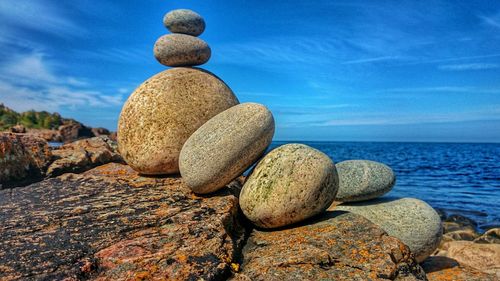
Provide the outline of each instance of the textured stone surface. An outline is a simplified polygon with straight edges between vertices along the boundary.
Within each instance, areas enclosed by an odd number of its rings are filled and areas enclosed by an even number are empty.
[[[339,190],[336,197],[336,201],[347,202],[351,202],[362,201],[377,198],[390,191],[395,184],[396,178],[394,173],[391,168],[382,163],[366,160],[347,160],[336,164],[336,166],[339,178]]]
[[[178,9],[169,12],[163,17],[163,22],[166,28],[170,31],[174,33],[179,33],[186,34],[194,36],[198,36],[204,32],[205,28],[205,22],[203,18],[198,14],[192,10],[184,9]]]
[[[67,172],[76,173],[85,171],[97,166],[112,162],[122,163],[123,161],[122,157],[117,153],[117,143],[105,136],[103,137],[97,137],[76,141],[62,146],[52,151],[52,163],[48,166],[46,174],[49,177],[57,176]]]
[[[378,225],[390,235],[398,238],[409,247],[415,255],[418,262],[425,260],[438,246],[442,236],[442,226],[440,217],[431,206],[420,200],[412,198],[393,199],[391,198],[384,198],[364,202],[354,203],[346,203],[333,207],[335,210],[339,210],[351,212],[361,215]]]
[[[427,277],[429,281],[498,281],[498,278],[494,275],[486,274],[469,267],[462,266],[455,260],[447,257],[431,256],[424,261],[421,265],[426,273]]]
[[[0,188],[23,182],[42,178],[45,174],[45,170],[51,159],[51,152],[46,141],[40,138],[24,134],[0,133]]]
[[[241,244],[243,231],[237,221],[238,201],[227,189],[225,193],[220,192],[209,198],[198,197],[178,178],[149,178],[140,176],[126,165],[111,163],[78,175],[67,174],[25,187],[0,191],[0,280],[75,280],[86,279],[109,280],[223,280],[230,274],[230,267]]]
[[[496,276],[500,279],[500,244],[482,244],[469,241],[452,241],[444,244],[437,253],[436,256],[441,256],[451,258],[457,261],[460,265],[469,266],[485,273],[498,275]]]
[[[254,103],[243,103],[230,108],[220,113],[208,121],[189,137],[181,150],[179,163],[181,175],[189,187],[196,193],[209,193],[219,189],[244,172],[262,155],[271,142],[274,132],[274,120],[272,114],[265,106]]]
[[[474,242],[478,243],[491,244],[500,244],[500,228],[492,228],[487,231],[479,237],[474,240]]]
[[[338,212],[328,212],[312,221],[292,228],[273,231],[263,231],[253,230],[243,250],[243,261],[240,273],[232,279],[237,280],[402,280],[425,280],[425,274],[418,264],[414,261],[408,247],[395,238],[387,235],[382,229],[360,216],[354,214]]]
[[[209,72],[194,68],[174,68],[162,72],[149,79],[136,89],[126,102],[120,115],[118,127],[118,137],[119,151],[127,163],[136,170],[144,174],[167,174],[179,172],[178,161],[180,151],[185,141],[203,124],[217,114],[239,103],[232,91],[224,82]]]
[[[193,36],[181,34],[169,34],[161,37],[157,40],[154,46],[154,53],[155,57],[161,64],[174,67],[177,66],[194,66],[203,64],[207,62],[211,55],[211,50],[207,43],[201,39]]]
[[[453,231],[462,230],[468,230],[474,232],[475,232],[477,227],[477,223],[471,219],[467,217],[461,215],[453,214],[454,215],[447,216],[445,220],[443,221],[443,225],[444,233],[453,232]]]
[[[295,223],[318,214],[327,209],[334,199],[338,188],[338,176],[333,162],[327,155],[311,147],[301,144],[286,144],[275,149],[262,158],[248,177],[240,194],[240,205],[245,216],[257,226],[265,228],[275,228]]]

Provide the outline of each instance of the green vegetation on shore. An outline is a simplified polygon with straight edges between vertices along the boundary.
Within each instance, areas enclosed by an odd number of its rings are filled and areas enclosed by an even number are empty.
[[[7,130],[16,125],[22,125],[27,128],[46,129],[57,129],[61,125],[70,123],[75,121],[71,119],[62,118],[60,114],[56,113],[51,113],[44,111],[39,112],[32,110],[21,113],[16,112],[0,103],[0,130]]]

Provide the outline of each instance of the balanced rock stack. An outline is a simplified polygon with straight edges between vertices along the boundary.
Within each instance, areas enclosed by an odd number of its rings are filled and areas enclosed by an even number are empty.
[[[344,203],[332,205],[332,209],[351,212],[361,215],[378,225],[390,235],[398,238],[409,247],[414,254],[418,262],[425,260],[439,245],[442,235],[442,224],[439,215],[433,208],[423,201],[412,198],[404,198],[398,199],[389,197],[377,198],[391,191],[397,179],[391,168],[381,163],[367,160],[349,160],[341,162],[336,165],[339,176],[340,185],[336,200]]]
[[[393,201],[377,201],[378,197],[390,191],[395,183],[395,176],[391,169],[383,164],[369,161],[346,161],[336,165],[325,153],[303,144],[288,144],[277,147],[265,155],[274,135],[275,125],[272,113],[263,105],[255,103],[240,103],[233,92],[223,81],[208,71],[192,67],[206,63],[212,54],[208,44],[196,37],[203,33],[206,24],[201,16],[191,10],[175,10],[165,14],[164,24],[173,33],[159,37],[154,47],[154,55],[161,64],[173,67],[150,78],[135,90],[125,104],[120,115],[118,127],[118,140],[119,150],[126,162],[134,169],[143,175],[160,175],[180,173],[185,184],[198,194],[209,194],[219,190],[241,175],[256,163],[246,180],[239,195],[239,204],[244,215],[259,228],[280,228],[300,222],[324,212],[329,208],[356,213],[381,226],[385,231],[405,242],[421,261],[433,251],[439,242],[441,227],[439,217],[432,208],[425,203],[415,199],[404,199]],[[336,197],[342,204],[333,203]]]

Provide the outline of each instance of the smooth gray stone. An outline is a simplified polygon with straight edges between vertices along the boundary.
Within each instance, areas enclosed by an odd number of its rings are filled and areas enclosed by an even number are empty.
[[[207,43],[201,39],[193,36],[182,34],[168,34],[159,38],[154,45],[154,53],[155,57],[161,64],[172,67],[181,66],[194,66],[206,63],[210,58],[211,54],[211,50]]]
[[[410,198],[395,199],[393,198],[380,198],[374,200],[355,203],[344,203],[331,209],[351,212],[363,216],[374,223],[378,225],[390,235],[399,239],[409,247],[419,263],[426,259],[438,246],[442,237],[442,223],[440,218],[436,211],[428,204],[418,199]]]
[[[395,174],[390,167],[382,163],[366,160],[348,160],[336,164],[337,171],[339,176],[339,190],[335,201],[348,202],[353,202],[369,200],[382,196],[391,190],[395,184],[396,180]]]
[[[206,25],[204,19],[200,15],[195,12],[191,10],[185,9],[178,9],[169,12],[163,17],[163,22],[166,28],[173,33],[180,33],[194,36],[198,36],[203,33]]]
[[[257,161],[270,144],[274,133],[274,119],[271,112],[263,105],[255,103],[244,103],[232,107],[220,113],[209,120],[194,132],[185,143],[180,153],[179,164],[181,174],[185,182],[194,192],[203,194],[213,192],[223,187],[241,174]]]
[[[334,163],[327,155],[318,150],[302,144],[285,144],[273,150],[260,160],[246,181],[240,195],[240,206],[246,217],[256,225],[263,228],[275,228],[299,222],[322,212],[328,208],[333,201],[338,188],[338,178]]]

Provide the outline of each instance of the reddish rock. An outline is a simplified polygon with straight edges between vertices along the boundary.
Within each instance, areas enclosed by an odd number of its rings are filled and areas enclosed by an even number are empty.
[[[328,212],[316,221],[290,228],[273,231],[254,230],[251,234],[243,251],[243,261],[241,267],[241,272],[234,276],[232,280],[390,280],[426,280],[424,271],[415,261],[408,247],[397,239],[389,236],[380,228],[362,217],[351,213],[333,212]]]
[[[63,142],[62,137],[59,132],[58,130],[42,129],[28,129],[26,133],[30,135],[38,137],[43,139],[49,142]]]
[[[105,128],[99,127],[97,128],[93,128],[91,129],[92,133],[96,136],[109,136],[111,134],[109,130]]]
[[[66,144],[52,151],[52,162],[47,170],[47,176],[51,177],[60,175],[64,173],[76,173],[85,171],[97,166],[112,162],[122,163],[123,160],[117,151],[117,146],[115,142],[104,136],[105,137],[97,137],[81,140]]]
[[[16,125],[12,127],[11,126],[10,131],[13,133],[26,133],[26,128],[22,125]]]
[[[500,228],[492,228],[487,231],[479,237],[474,240],[474,242],[478,243],[489,244],[500,244]]]
[[[226,188],[210,197],[199,197],[192,193],[179,177],[149,178],[140,176],[126,165],[111,163],[78,175],[68,174],[9,191],[0,191],[0,276],[0,280],[79,280],[83,279],[106,280],[223,280],[229,275],[231,266],[242,242],[243,229],[238,222],[238,199]]]
[[[436,256],[441,256],[450,258],[456,260],[461,266],[468,266],[485,273],[491,274],[495,274],[500,278],[500,244],[485,244],[475,243],[471,241],[452,241],[444,244],[437,253]]]
[[[51,152],[46,141],[42,139],[28,135],[22,134],[4,133],[0,133],[0,187],[8,186],[11,183],[20,182],[28,180],[38,179],[44,176],[45,170],[51,158]]]
[[[59,133],[61,136],[63,142],[69,142],[84,138],[88,138],[93,137],[95,136],[93,132],[92,133],[92,128],[85,126],[82,124],[77,122],[73,122],[68,124],[62,125],[58,128]]]
[[[427,275],[428,281],[495,281],[499,279],[494,275],[486,274],[469,267],[462,266],[455,260],[450,258],[438,256],[433,256],[426,259],[421,265],[425,271]]]

